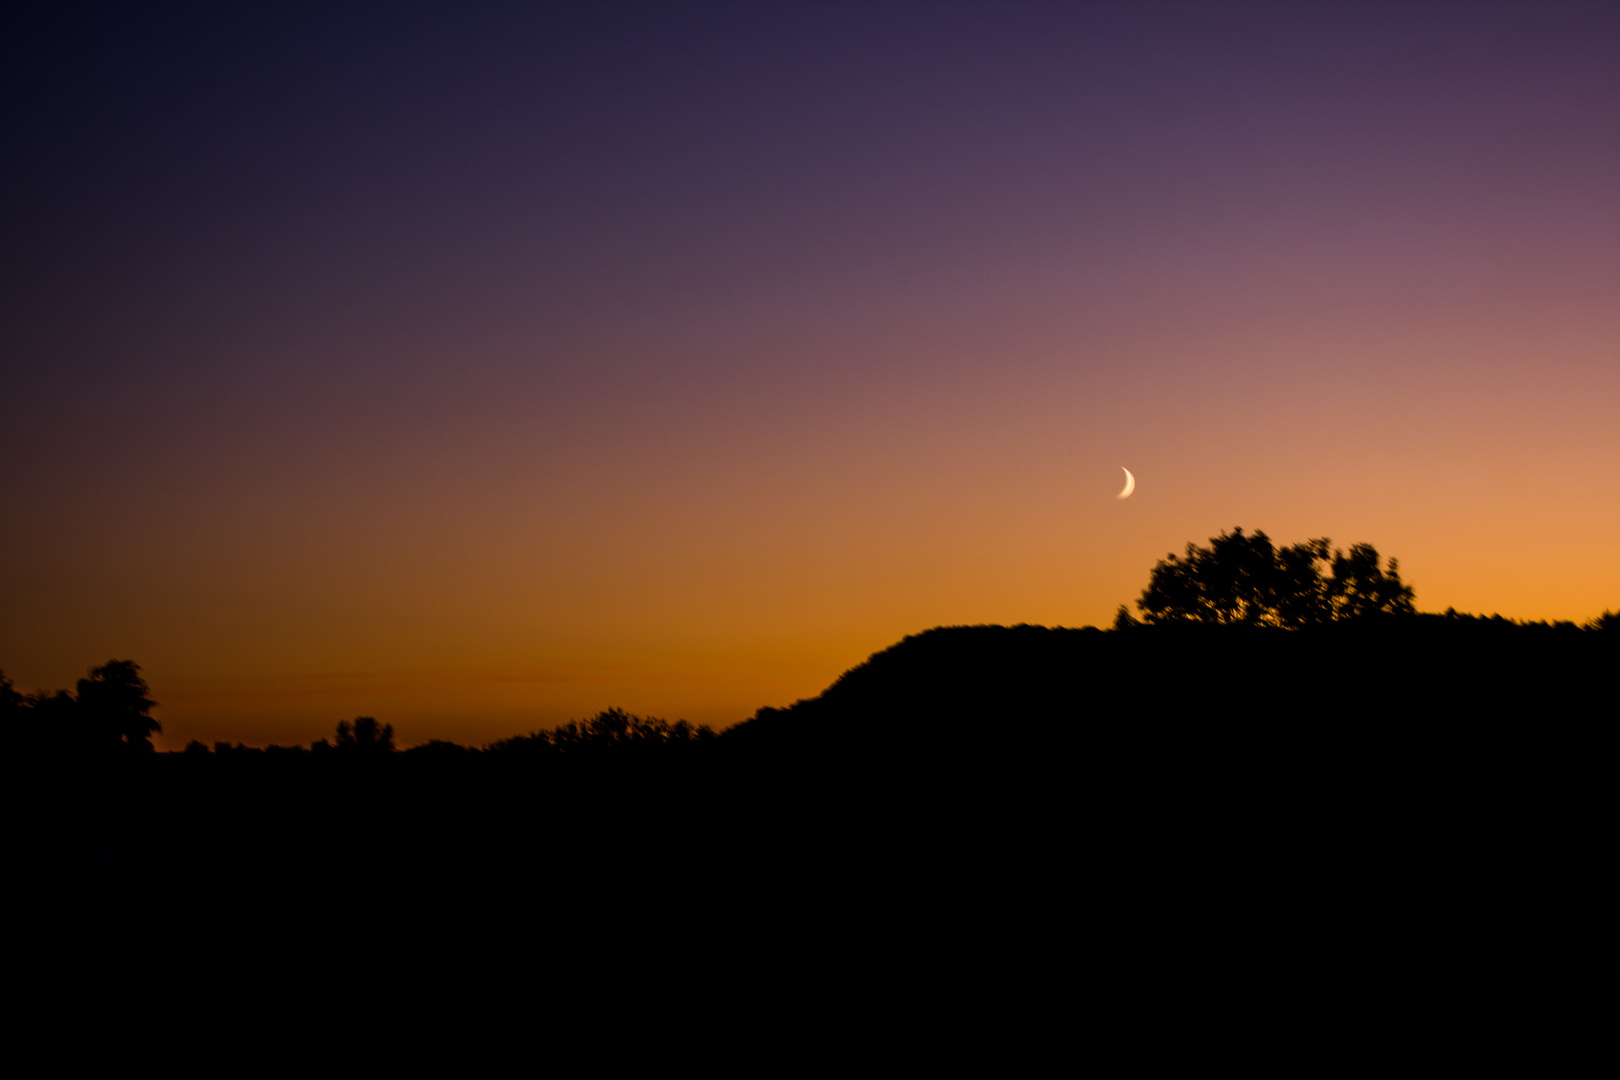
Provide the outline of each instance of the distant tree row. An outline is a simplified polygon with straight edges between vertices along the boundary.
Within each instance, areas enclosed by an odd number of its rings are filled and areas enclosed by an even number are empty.
[[[511,756],[611,754],[619,755],[652,754],[709,743],[717,734],[708,726],[634,715],[614,707],[585,720],[574,720],[552,731],[537,731],[497,741],[482,747],[470,747],[443,740],[434,740],[402,751],[412,755],[440,756],[487,754]],[[307,748],[270,746],[262,753],[306,753],[369,757],[396,753],[393,725],[381,724],[371,716],[338,723],[334,740],[320,739]],[[188,754],[229,754],[261,752],[245,746],[216,741],[212,749],[195,739],[185,747]]]
[[[395,752],[393,725],[380,723],[373,717],[358,717],[353,721],[340,721],[336,726],[335,741],[321,739],[314,742],[307,749],[301,746],[285,747],[273,744],[264,750],[269,753],[312,752],[319,754],[330,753],[368,757]],[[258,752],[241,744],[233,746],[227,742],[215,742],[212,752],[218,754]],[[191,740],[184,749],[187,754],[206,754],[210,752],[209,746],[198,740]]]
[[[1383,569],[1378,551],[1369,544],[1353,544],[1348,553],[1333,548],[1326,537],[1277,548],[1262,530],[1246,536],[1242,527],[1214,537],[1207,548],[1189,542],[1184,558],[1171,554],[1157,564],[1136,605],[1147,623],[1185,622],[1294,628],[1379,615],[1413,615],[1414,589],[1401,581],[1397,560],[1391,558]],[[1132,621],[1124,607],[1115,625]]]
[[[8,750],[61,753],[77,756],[120,757],[153,753],[152,735],[162,732],[160,723],[150,713],[156,706],[136,662],[113,659],[77,682],[76,693],[65,690],[20,693],[0,670],[0,726]],[[603,753],[634,754],[708,743],[717,736],[710,726],[634,715],[614,707],[550,731],[533,731],[476,749],[437,739],[404,752],[415,754],[581,755]],[[273,745],[261,751],[238,743],[189,741],[186,754],[281,753],[333,754],[348,757],[372,757],[396,753],[394,726],[363,716],[337,723],[333,739],[317,739],[309,747]]]
[[[584,721],[574,721],[550,731],[537,731],[493,743],[486,750],[492,753],[553,754],[580,755],[607,752],[620,753],[651,753],[706,744],[717,736],[708,725],[693,725],[684,719],[673,723],[657,718],[636,716],[616,708],[603,711]]]

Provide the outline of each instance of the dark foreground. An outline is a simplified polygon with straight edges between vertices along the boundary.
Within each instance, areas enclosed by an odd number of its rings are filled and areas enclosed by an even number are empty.
[[[17,827],[11,862],[20,893],[76,913],[83,935],[160,937],[239,951],[295,925],[325,966],[370,943],[401,965],[433,951],[477,956],[482,978],[511,958],[536,985],[590,976],[615,994],[656,967],[666,993],[723,969],[719,1007],[768,1009],[750,987],[831,983],[873,1023],[893,985],[1016,1001],[1017,1021],[1060,1032],[1080,1009],[1092,1024],[1128,1016],[1153,1046],[1153,1016],[1264,1008],[1266,1046],[1280,1026],[1345,1033],[1363,1023],[1439,1031],[1441,1013],[1556,996],[1592,957],[1608,895],[1617,634],[1425,617],[1279,633],[1156,627],[1112,631],[979,627],[932,630],[873,657],[815,699],[761,714],[715,739],[551,753],[432,751],[149,755],[124,761],[13,759],[6,765]]]
[[[1360,867],[1429,878],[1463,866],[1554,863],[1588,840],[1602,809],[1615,705],[1616,634],[1423,617],[1294,633],[1149,626],[1116,631],[975,627],[932,630],[874,656],[815,699],[760,715],[717,738],[654,750],[632,747],[562,754],[456,752],[153,755],[125,761],[11,760],[12,792],[31,791],[23,858],[55,881],[212,889],[403,888],[426,893],[500,885],[558,896],[631,890],[651,904],[705,894],[713,905],[741,904],[752,891],[857,888],[878,880],[929,880],[950,892],[1001,880],[1009,888],[1078,889],[1091,897],[1173,879],[1207,890],[1257,874],[1352,889]]]

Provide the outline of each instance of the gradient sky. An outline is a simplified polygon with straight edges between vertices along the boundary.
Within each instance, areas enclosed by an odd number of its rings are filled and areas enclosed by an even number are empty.
[[[874,650],[938,623],[1106,624],[1166,553],[1239,524],[1287,543],[1322,535],[1396,555],[1422,609],[1583,620],[1620,605],[1620,5],[1522,4],[660,5],[51,5],[5,17],[0,334],[0,666],[24,689],[64,686],[110,656],[137,660],[161,703],[161,741],[307,742],[358,713],[394,723],[402,741],[491,739],[612,707],[721,725],[813,693]],[[1131,500],[1116,501],[1124,465],[1139,478]]]

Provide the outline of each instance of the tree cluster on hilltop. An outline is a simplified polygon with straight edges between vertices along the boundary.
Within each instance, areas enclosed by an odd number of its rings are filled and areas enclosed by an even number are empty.
[[[1353,544],[1348,553],[1333,548],[1327,537],[1278,548],[1262,530],[1246,536],[1241,527],[1214,537],[1207,548],[1188,542],[1184,558],[1170,554],[1156,565],[1137,605],[1147,623],[1185,622],[1294,628],[1379,615],[1413,615],[1414,589],[1401,581],[1397,559],[1391,558],[1383,569],[1378,551],[1370,544]]]

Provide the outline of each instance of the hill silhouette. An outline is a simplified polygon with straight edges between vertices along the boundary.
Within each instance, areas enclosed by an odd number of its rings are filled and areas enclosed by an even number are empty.
[[[1608,681],[1620,635],[1609,613],[1587,627],[1415,613],[1413,588],[1401,579],[1398,562],[1363,542],[1339,551],[1327,537],[1279,547],[1264,533],[1235,529],[1159,561],[1137,603],[1145,624],[1122,606],[1112,630],[985,626],[938,628],[906,639],[845,673],[822,694],[784,709],[767,708],[726,734],[728,740],[764,751],[819,757],[827,768],[849,758],[1002,761],[1026,770],[1111,754],[1159,761],[1195,756],[1235,770],[1297,752],[1350,769],[1358,762],[1460,744],[1477,746],[1488,731],[1538,721],[1560,723],[1610,708]]]
[[[1531,721],[1570,722],[1614,706],[1608,687],[1620,635],[1566,625],[1521,624],[1450,614],[1333,622],[1296,630],[1183,623],[1129,626],[1114,630],[981,626],[938,628],[907,638],[845,673],[821,695],[784,709],[767,708],[726,734],[726,738],[762,746],[801,743],[894,751],[1039,753],[1086,742],[1131,743],[1173,731],[1200,742],[1213,732],[1265,731],[1293,742],[1314,733],[1326,738],[1349,723],[1368,731],[1402,728],[1405,741],[1439,737],[1449,728]]]

